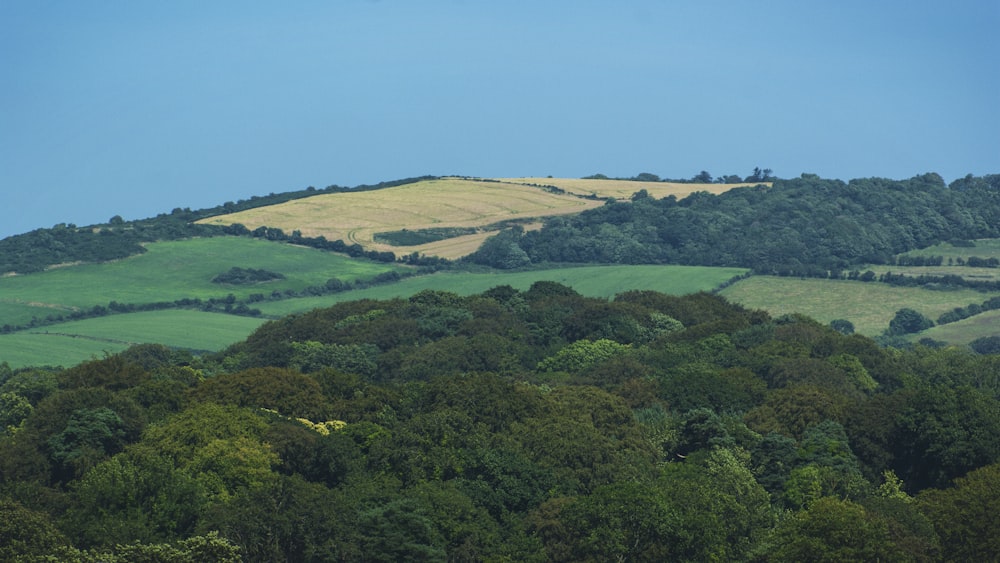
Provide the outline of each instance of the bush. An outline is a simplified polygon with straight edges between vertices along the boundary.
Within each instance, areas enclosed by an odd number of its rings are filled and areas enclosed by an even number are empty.
[[[234,267],[224,273],[216,276],[212,279],[212,283],[236,285],[247,285],[272,281],[286,278],[283,274],[261,269]]]
[[[918,333],[934,326],[934,322],[922,314],[915,310],[910,308],[904,308],[897,311],[894,317],[890,322],[887,335],[898,335]]]

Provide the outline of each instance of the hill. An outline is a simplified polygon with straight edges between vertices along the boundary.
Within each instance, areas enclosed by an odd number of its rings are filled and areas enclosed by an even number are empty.
[[[694,193],[703,192],[718,195],[736,188],[760,185],[770,186],[773,182],[711,183],[656,181],[645,181],[629,179],[571,178],[524,177],[520,178],[495,178],[494,180],[507,183],[541,186],[553,186],[572,194],[607,199],[611,198],[627,200],[640,190],[645,190],[650,196],[658,199],[671,196],[682,199]]]
[[[159,277],[158,283],[144,286],[142,297],[174,298],[178,295],[200,296],[148,310],[141,304],[123,302],[109,309],[101,300],[107,296],[104,292],[75,294],[67,281],[76,279],[71,268],[54,280],[49,273],[18,278],[22,282],[38,282],[36,296],[44,294],[66,303],[70,295],[80,306],[41,307],[38,303],[0,309],[0,317],[7,323],[21,323],[23,327],[0,335],[0,360],[16,368],[34,365],[70,366],[109,353],[121,352],[131,344],[152,343],[201,352],[214,352],[247,336],[267,318],[276,318],[352,300],[406,298],[430,288],[468,295],[505,284],[522,290],[539,280],[556,280],[588,296],[609,298],[626,290],[651,289],[677,295],[712,290],[747,270],[680,266],[586,267],[499,273],[442,272],[402,278],[397,281],[368,286],[371,274],[395,273],[391,266],[329,254],[319,258],[313,249],[291,248],[280,262],[275,259],[285,245],[268,241],[221,238],[153,244],[150,253],[134,258],[132,276],[158,271],[165,256],[187,256],[188,266]],[[225,248],[248,253],[246,263],[262,265],[287,273],[287,280],[243,287],[205,283],[223,265],[207,256]],[[92,288],[129,286],[128,278],[119,279],[114,268],[104,270],[95,264],[78,282]],[[339,285],[336,291],[330,291],[325,276],[336,274]],[[87,317],[83,320],[62,322],[46,320],[55,317]],[[180,286],[189,287],[188,293],[175,293]]]
[[[654,197],[681,196],[700,191],[719,193],[750,184],[695,184],[617,180],[545,178],[474,179],[470,178],[434,178],[379,190],[322,194],[231,214],[220,215],[200,220],[200,224],[222,226],[241,224],[252,230],[263,226],[280,228],[286,232],[299,231],[305,236],[347,241],[372,251],[390,251],[402,254],[416,253],[450,259],[460,258],[476,251],[484,240],[501,228],[516,224],[539,228],[544,218],[578,213],[601,206],[609,198],[627,198],[644,189]],[[435,240],[418,244],[408,240],[396,243],[402,231],[408,231],[413,239],[415,231]]]
[[[549,191],[532,186],[456,178],[442,178],[421,181],[374,191],[346,192],[320,195],[240,212],[202,219],[198,223],[223,226],[239,223],[252,230],[262,226],[279,228],[287,232],[298,231],[304,236],[348,241],[369,250],[397,252],[403,254],[417,253],[454,259],[474,252],[497,224],[532,223],[548,216],[576,213],[602,205],[602,201]],[[417,231],[443,228],[456,229],[465,234],[419,245],[396,246],[375,241],[378,234],[404,230]]]
[[[998,212],[998,180],[965,179],[950,186],[929,174],[903,182],[869,179],[847,183],[810,177],[659,200],[647,188],[623,202],[568,195],[573,186],[516,186],[525,199],[485,205],[517,217],[480,226],[473,201],[462,201],[449,212],[469,223],[409,229],[406,222],[369,225],[372,240],[398,249],[442,242],[465,230],[502,229],[466,261],[445,262],[387,253],[265,224],[254,228],[192,224],[218,213],[179,211],[160,221],[36,232],[9,245],[33,273],[0,278],[0,313],[30,324],[0,338],[0,434],[0,559],[16,561],[545,560],[989,560],[1000,533],[992,514],[1000,489],[1000,368],[995,341],[969,347],[907,346],[926,337],[973,344],[995,327],[998,289],[991,286]],[[825,323],[849,317],[860,333],[874,335],[910,308],[909,317],[937,316],[938,327],[876,340]],[[599,207],[548,217],[540,230],[525,225],[565,201],[598,202]],[[294,197],[274,196],[267,205],[225,204],[246,211],[341,194],[307,191]],[[37,272],[37,265],[52,259],[94,261]],[[30,367],[27,363],[71,364],[81,353],[92,359],[66,369]],[[32,259],[30,240],[50,245]],[[493,260],[510,269],[502,272],[482,266]],[[437,186],[444,204],[450,179]]]
[[[475,265],[541,271],[522,275],[522,282],[550,275],[582,288],[589,281],[605,296],[646,285],[641,274],[624,280],[595,274],[593,280],[566,280],[550,270],[552,263],[690,265],[750,269],[755,273],[827,279],[812,290],[821,295],[844,295],[843,301],[811,302],[793,288],[775,297],[783,281],[752,278],[728,288],[726,296],[775,312],[799,311],[823,320],[847,318],[863,333],[875,336],[899,308],[912,308],[933,319],[961,320],[983,312],[981,304],[999,291],[996,247],[982,236],[997,236],[1000,184],[995,176],[965,178],[947,186],[933,173],[904,180],[866,179],[844,182],[811,176],[753,184],[706,184],[633,180],[542,178],[417,178],[349,189],[335,186],[252,198],[206,210],[176,210],[151,219],[86,227],[64,225],[0,241],[0,262],[34,274],[0,277],[0,328],[6,332],[47,327],[63,321],[140,311],[183,309],[252,315],[281,314],[352,298],[349,291],[379,285],[373,296],[401,295],[448,280],[447,287],[483,289],[497,275]],[[877,290],[906,286],[952,291],[946,294],[902,289],[891,299],[873,297],[876,287],[852,283],[880,281]],[[997,335],[989,323],[969,323],[957,343]],[[388,285],[410,276],[427,274],[447,268],[449,275]],[[453,262],[427,257],[429,252],[468,258]],[[299,230],[308,225],[331,230],[327,236]],[[253,229],[230,221],[254,219]],[[984,292],[977,297],[957,290]]]

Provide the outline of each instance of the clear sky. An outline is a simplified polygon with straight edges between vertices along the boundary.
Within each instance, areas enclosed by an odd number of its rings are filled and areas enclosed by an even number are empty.
[[[875,176],[903,178],[934,171],[949,181],[967,174],[1000,173],[1000,3],[996,0],[685,1],[627,0],[341,0],[285,2],[178,0],[0,0],[0,237],[58,223],[94,224],[117,214],[132,220],[183,207],[197,208],[310,186],[351,186],[420,175],[525,176],[632,176],[645,171],[669,178],[690,178],[700,171],[748,176],[756,165],[788,178],[807,172],[840,179]]]

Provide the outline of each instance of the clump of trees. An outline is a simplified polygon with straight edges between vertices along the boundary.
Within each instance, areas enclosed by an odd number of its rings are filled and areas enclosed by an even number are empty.
[[[67,369],[0,369],[0,557],[6,560],[156,561],[545,560],[988,560],[996,553],[997,521],[992,515],[1000,494],[1000,391],[995,382],[1000,357],[952,349],[883,350],[872,340],[798,316],[772,317],[704,293],[680,297],[645,291],[629,291],[611,300],[587,298],[560,284],[540,281],[524,292],[504,285],[473,296],[428,290],[406,299],[353,301],[266,323],[249,338],[217,354],[198,357],[149,344]]]
[[[211,281],[218,284],[241,285],[249,285],[269,282],[286,278],[283,274],[262,269],[250,268],[232,267],[227,271],[214,277]]]

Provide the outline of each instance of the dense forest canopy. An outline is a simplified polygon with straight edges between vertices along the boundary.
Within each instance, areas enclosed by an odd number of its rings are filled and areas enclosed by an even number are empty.
[[[704,293],[675,297],[647,291],[624,293],[612,300],[586,298],[555,282],[538,282],[525,292],[502,286],[470,297],[428,290],[407,299],[353,301],[267,323],[246,340],[214,356],[198,357],[149,344],[68,369],[0,369],[0,560],[130,561],[385,561],[418,560],[530,561],[686,560],[695,561],[888,561],[989,560],[998,553],[995,507],[1000,497],[1000,357],[937,349],[893,350],[797,316],[775,318]]]

